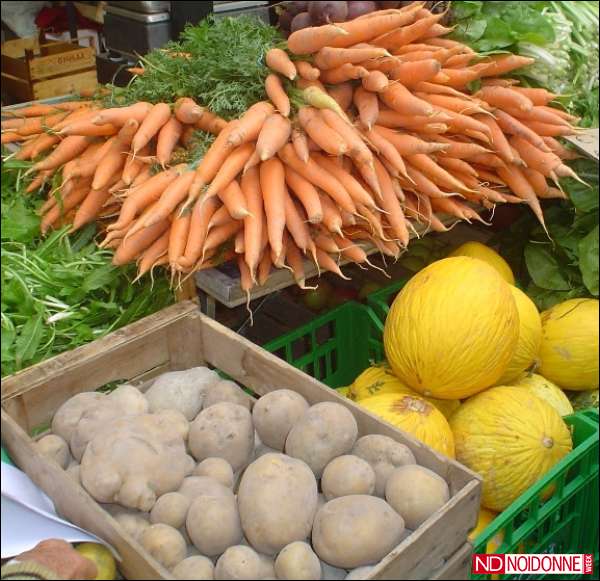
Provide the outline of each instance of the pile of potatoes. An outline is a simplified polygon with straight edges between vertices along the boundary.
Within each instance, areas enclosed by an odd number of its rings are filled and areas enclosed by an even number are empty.
[[[89,392],[77,394],[65,402],[53,417],[52,432],[36,442],[40,451],[57,462],[120,523],[123,528],[178,579],[363,579],[384,556],[449,500],[449,490],[444,478],[417,464],[410,449],[386,436],[369,435],[359,438],[355,417],[342,405],[328,401],[311,405],[299,394],[287,389],[276,390],[254,401],[236,383],[224,380],[209,368],[200,367],[161,375],[144,391],[126,384],[107,394]]]

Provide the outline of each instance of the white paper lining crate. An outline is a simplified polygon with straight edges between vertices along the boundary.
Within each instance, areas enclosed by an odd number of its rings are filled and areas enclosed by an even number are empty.
[[[408,445],[420,463],[444,477],[449,484],[452,496],[448,503],[383,559],[369,579],[464,579],[468,572],[471,545],[466,541],[468,532],[476,523],[479,506],[481,483],[477,476],[458,463],[436,453],[418,441],[377,418],[312,378],[200,313],[194,303],[184,301],[90,344],[53,358],[5,379],[2,383],[2,440],[12,459],[53,499],[59,514],[110,542],[124,558],[120,569],[127,579],[172,579],[171,575],[153,559],[75,482],[55,463],[39,454],[28,434],[35,428],[48,423],[59,406],[70,397],[81,392],[94,390],[110,382],[121,380],[141,382],[162,372],[206,365],[219,369],[259,395],[284,387],[295,390],[313,404],[322,401],[335,401],[347,407],[356,418],[360,434],[384,434]]]

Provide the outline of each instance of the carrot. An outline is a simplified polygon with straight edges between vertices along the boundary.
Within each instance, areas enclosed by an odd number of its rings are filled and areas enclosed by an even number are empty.
[[[152,104],[145,102],[139,102],[133,105],[125,107],[120,107],[105,109],[100,112],[92,118],[92,123],[99,125],[111,124],[119,127],[125,124],[130,119],[134,119],[140,124],[152,110]]]
[[[56,133],[62,137],[71,136],[107,137],[117,133],[118,129],[115,125],[109,124],[98,125],[94,124],[90,118],[82,118],[64,126],[62,129],[58,130],[55,129]]]
[[[530,112],[534,106],[531,100],[526,96],[509,88],[497,86],[483,86],[474,96],[482,99],[491,105],[504,110],[512,108],[525,112]]]
[[[441,71],[441,64],[436,59],[428,59],[414,62],[400,62],[390,73],[390,78],[401,83],[405,86],[412,87],[421,82],[425,82],[434,78]]]
[[[316,259],[319,267],[325,270],[336,274],[345,280],[352,280],[345,275],[344,275],[336,261],[327,253],[317,248],[316,251]]]
[[[378,70],[371,71],[365,76],[361,80],[363,88],[367,91],[375,93],[379,93],[384,91],[389,85],[389,80],[385,73]]]
[[[126,155],[135,136],[139,131],[139,123],[133,119],[129,119],[122,127],[117,137],[111,145],[104,158],[100,160],[96,169],[92,185],[92,189],[102,189],[108,182],[115,173],[119,172],[124,165],[126,160]]]
[[[382,193],[382,204],[383,208],[387,213],[387,219],[395,236],[402,246],[407,246],[409,239],[409,235],[404,214],[399,201],[394,192],[391,179],[385,168],[378,159],[375,159],[375,169]]]
[[[146,228],[168,218],[171,213],[185,200],[195,175],[193,171],[177,168],[176,172],[176,176],[166,187],[162,192],[159,199],[148,214],[137,222],[128,233],[128,237],[142,228]]]
[[[244,219],[244,229],[243,227],[245,261],[250,271],[250,275],[253,282],[256,282],[256,272],[260,256],[260,242],[264,228],[265,220],[263,201],[263,196],[260,185],[260,177],[258,168],[251,168],[242,176],[241,187],[244,196],[246,200],[249,211],[248,215]]]
[[[436,162],[442,167],[455,174],[455,178],[457,173],[477,177],[477,171],[468,163],[460,159],[440,155],[436,158]],[[463,181],[467,186],[468,185],[463,179]]]
[[[415,97],[400,82],[389,85],[380,95],[381,99],[387,106],[403,115],[426,116],[431,116],[434,112],[433,107],[428,103]]]
[[[438,140],[447,145],[447,147],[442,154],[451,157],[462,159],[467,158],[471,158],[478,155],[482,155],[490,152],[486,148],[474,143],[467,143],[455,141],[438,135]]]
[[[577,134],[577,130],[569,125],[556,125],[535,121],[523,120],[525,125],[539,136],[543,137],[544,136],[556,137],[573,135]]]
[[[341,83],[331,86],[327,89],[327,93],[336,101],[342,111],[347,111],[352,103],[354,89],[351,83],[347,82],[348,83]]]
[[[291,123],[287,118],[275,112],[266,119],[258,137],[256,145],[256,152],[261,162],[265,161],[275,155],[288,141],[290,137],[292,128]]]
[[[273,252],[277,259],[282,258],[282,238],[286,223],[285,200],[287,193],[285,185],[285,178],[284,167],[280,160],[276,158],[271,159],[262,163],[259,170],[260,188],[262,192],[267,223],[266,222],[269,242]]]
[[[204,110],[202,115],[198,121],[194,125],[197,129],[217,135],[228,125],[228,122],[207,110]]]
[[[131,143],[132,148],[134,155],[152,139],[169,120],[171,116],[170,106],[165,103],[158,103],[152,107],[150,111],[144,118],[140,125],[138,130]]]
[[[26,189],[26,193],[30,193],[39,189],[43,187],[54,172],[54,170],[44,170],[46,171],[39,172],[35,178],[29,184]]]
[[[361,123],[369,130],[371,129],[376,122],[379,114],[379,108],[377,94],[367,91],[364,87],[359,87],[354,91],[353,100],[358,112]]]
[[[287,47],[293,54],[300,55],[313,53],[326,46],[331,46],[335,39],[341,36],[349,36],[348,32],[339,26],[330,24],[317,27],[311,27],[293,32],[287,39]]]
[[[328,70],[340,67],[346,64],[357,64],[369,59],[384,57],[389,55],[388,51],[384,49],[367,45],[366,47],[358,48],[343,48],[325,47],[319,50],[314,56],[314,64],[322,71]]]
[[[305,162],[308,161],[309,155],[308,143],[306,134],[302,129],[298,127],[293,127],[291,138],[294,150],[298,158]]]
[[[415,91],[433,95],[446,95],[460,98],[466,100],[473,100],[473,97],[446,85],[441,85],[431,82],[420,82],[413,87]]]
[[[341,211],[327,194],[320,194],[320,201],[323,212],[323,218],[322,225],[330,232],[341,233],[343,222]]]
[[[324,83],[329,84],[337,84],[352,80],[364,78],[369,75],[369,71],[361,66],[348,63],[338,67],[321,72],[320,80]]]
[[[490,145],[501,159],[507,163],[518,163],[518,159],[515,156],[502,130],[497,123],[491,116],[477,116],[477,118],[480,122],[487,126],[491,134],[491,140]]]
[[[62,204],[56,203],[45,213],[40,224],[40,230],[43,235],[45,235],[50,227],[62,216],[65,215],[82,202],[86,197],[90,190],[90,186],[89,179],[81,182],[78,186],[62,199]]]
[[[359,132],[349,123],[330,110],[324,109],[318,113],[328,127],[341,137],[347,149],[348,154],[358,165],[363,164],[372,164],[373,156],[363,140]]]
[[[470,190],[465,185],[441,167],[430,157],[424,154],[417,154],[406,157],[412,167],[417,169],[437,185],[454,192],[462,192]]]
[[[233,147],[237,147],[242,144],[256,139],[267,117],[275,111],[272,104],[262,101],[251,106],[232,128],[228,135],[227,143]]]
[[[205,241],[202,252],[201,261],[203,262],[206,256],[207,252],[217,248],[222,244],[232,239],[243,226],[243,222],[238,220],[231,220],[229,222],[214,228],[208,234]]]
[[[286,261],[290,267],[296,283],[301,289],[311,289],[317,287],[307,287],[305,279],[304,262],[300,251],[293,240],[289,240],[286,249]]]
[[[130,186],[138,175],[146,165],[139,157],[135,158],[132,156],[127,158],[124,165],[123,172],[121,177],[125,185]],[[141,157],[148,155],[151,149],[147,146],[140,151]]]
[[[313,244],[310,235],[308,227],[303,216],[288,192],[286,190],[285,195],[285,220],[287,229],[291,236],[293,241],[305,255],[309,248],[313,248]]]
[[[559,95],[550,92],[545,89],[541,88],[517,87],[513,87],[512,90],[521,94],[528,98],[535,106],[543,106],[547,105],[552,101],[556,99]]]
[[[58,111],[56,105],[37,104],[29,106],[10,110],[2,109],[2,115],[8,115],[16,117],[36,117],[54,114]]]
[[[317,231],[314,237],[314,242],[316,247],[330,254],[340,254],[340,248],[338,247],[330,233],[323,229],[322,231]]]
[[[144,166],[135,178],[131,185],[131,188],[137,187],[142,184],[149,180],[153,176],[152,171],[150,166],[144,164]]]
[[[507,56],[503,55],[499,55],[494,57],[490,57],[491,62],[487,63],[487,66],[481,74],[482,77],[495,77],[500,76],[514,70],[534,63],[535,59],[512,54]]]
[[[265,83],[265,90],[267,95],[275,107],[284,117],[288,117],[290,113],[290,102],[279,77],[273,73],[267,76]]]
[[[492,168],[497,168],[506,167],[505,163],[500,157],[493,153],[482,153],[470,156],[467,156],[470,162],[486,166]]]
[[[391,142],[387,140],[383,134],[375,130],[372,130],[365,133],[371,144],[378,150],[380,155],[384,157],[391,165],[397,174],[406,176],[406,167],[401,155]]]
[[[31,156],[32,159],[37,157],[52,147],[56,144],[60,142],[60,138],[58,136],[46,133],[43,133],[35,139],[36,140],[32,143]]]
[[[54,169],[77,157],[83,153],[91,143],[90,138],[79,136],[69,136],[62,141],[53,151],[49,156],[33,165],[32,168],[35,171],[42,171],[50,169]]]
[[[400,53],[398,48],[392,52],[400,62],[415,62],[433,59],[437,61],[441,64],[448,60],[449,51],[447,49],[428,47],[428,50],[411,51],[407,53]]]
[[[545,231],[547,232],[541,206],[533,188],[530,184],[521,170],[514,166],[510,168],[498,168],[498,174],[505,182],[513,193],[518,197],[526,201],[538,219]]]
[[[32,153],[34,149],[37,137],[30,138],[24,143],[16,153],[14,156],[15,159],[20,160],[30,160],[32,157]]]
[[[327,92],[325,86],[318,79],[313,81],[307,80],[303,78],[298,78],[295,83],[297,88],[303,90],[307,88],[312,87],[316,88],[325,93]]]
[[[534,146],[528,141],[518,136],[513,136],[510,140],[511,145],[516,149],[519,155],[527,167],[538,171],[547,177],[551,177],[554,170],[563,163],[561,159],[553,153],[548,153],[542,152]]]
[[[440,13],[427,16],[419,19],[409,25],[403,26],[375,38],[371,42],[376,46],[380,46],[389,49],[394,49],[411,43],[420,38],[437,22],[444,17],[445,13]]]
[[[481,63],[463,68],[441,68],[439,75],[442,75],[445,79],[440,83],[456,89],[462,89],[469,83],[481,77],[487,68],[487,63]],[[435,77],[432,81],[435,82]]]
[[[348,193],[338,180],[317,164],[314,160],[310,159],[305,163],[300,160],[296,155],[291,144],[287,144],[278,154],[281,160],[314,185],[322,189],[330,195],[340,207],[352,213],[356,213],[356,208],[352,199]]]
[[[173,109],[174,116],[180,123],[192,125],[199,121],[204,114],[205,110],[196,103],[193,99],[186,97],[182,97],[175,102]]]
[[[331,159],[318,154],[312,154],[311,157],[316,162],[342,184],[342,185],[350,195],[355,204],[360,204],[372,209],[377,209],[372,197],[354,177],[343,168],[338,165]]]
[[[298,112],[298,119],[305,132],[325,151],[331,155],[342,155],[348,150],[348,146],[342,137],[335,130],[331,128],[319,114],[317,110],[311,107],[301,107]]]
[[[287,185],[294,193],[303,206],[308,218],[308,221],[314,224],[319,223],[323,220],[323,212],[318,192],[311,182],[307,180],[288,165],[285,165],[285,180]]]
[[[241,220],[250,215],[244,194],[238,182],[234,179],[224,188],[217,193],[219,197],[233,219]]]
[[[19,135],[18,133],[10,131],[11,132],[3,132],[1,136],[1,143],[3,144],[12,143],[18,141],[22,141],[26,139],[26,136]]]
[[[297,75],[296,67],[287,54],[281,49],[277,48],[273,48],[266,52],[265,59],[266,65],[271,69],[276,72],[291,80],[295,79]]]
[[[26,118],[12,118],[10,119],[5,119],[1,121],[1,126],[2,130],[16,130],[25,124],[27,120]],[[32,119],[38,119],[37,117],[35,118],[29,118]]]
[[[449,57],[444,63],[446,68],[463,68],[468,66],[474,58],[472,54],[466,53],[460,54],[455,54]]]
[[[39,117],[31,119],[27,119],[23,124],[18,127],[16,131],[19,135],[26,136],[35,135],[41,133],[46,128],[51,128],[57,123],[66,117],[67,113],[59,113],[57,114],[45,117]]]
[[[92,101],[79,100],[77,101],[66,101],[53,104],[52,106],[59,110],[68,111],[74,111],[95,106],[95,103]]]
[[[480,113],[486,115],[491,116],[489,112],[472,99],[470,100],[447,95],[423,93],[415,92],[417,96],[433,105],[438,107],[445,111],[451,111],[455,113],[463,114],[467,115],[475,113]]]
[[[564,160],[572,160],[577,159],[581,156],[575,151],[567,148],[563,145],[556,139],[553,137],[548,136],[544,136],[543,139],[545,143],[551,150],[554,153]]]
[[[138,264],[138,274],[135,280],[138,280],[145,274],[152,271],[156,266],[169,263],[167,252],[169,244],[170,231],[166,231],[154,242],[146,249],[142,252]]]
[[[506,78],[493,78],[487,77],[480,80],[482,86],[495,86],[510,87],[517,88],[513,85],[517,85],[521,82],[519,80]]]
[[[189,231],[183,255],[179,259],[178,264],[181,269],[185,269],[194,265],[201,256],[204,243],[209,230],[208,226],[211,219],[217,209],[220,205],[220,201],[216,198],[211,198],[203,204],[198,200],[194,205],[191,214]]]
[[[576,123],[581,119],[576,116],[572,115],[566,111],[552,107],[541,105],[543,106],[535,106],[534,111],[538,113],[542,112],[542,111],[548,114],[551,114],[564,120],[564,121]]]
[[[186,212],[176,211],[169,230],[168,251],[168,256],[170,268],[174,271],[180,269],[179,261],[184,255],[186,243],[188,238],[191,224],[191,212]]]
[[[444,151],[449,148],[449,144],[431,142],[425,141],[417,137],[405,133],[401,133],[379,125],[375,125],[374,130],[391,142],[401,155],[409,155],[421,153],[428,154]]]
[[[117,249],[113,257],[112,263],[116,266],[124,265],[132,261],[155,242],[170,226],[170,222],[165,219],[154,224],[139,231],[127,238],[123,240]]]
[[[559,189],[554,187],[549,187],[547,191],[542,195],[537,196],[544,199],[568,199],[567,194]]]
[[[543,198],[548,191],[549,190],[549,186],[544,175],[535,169],[528,167],[523,169],[523,174],[533,189],[535,193],[539,198]]]
[[[295,64],[297,71],[301,78],[310,81],[314,81],[318,79],[320,75],[320,70],[317,68],[312,66],[309,62],[305,61],[295,61]]]
[[[272,270],[272,266],[271,253],[267,247],[264,251],[258,266],[258,275],[257,277],[259,286],[264,286],[268,279]]]
[[[308,105],[321,110],[328,109],[334,111],[343,119],[350,122],[348,117],[337,101],[326,92],[314,87],[308,87],[302,91],[302,97]],[[346,89],[346,94],[349,96]],[[350,98],[349,105],[351,102]]]
[[[100,211],[111,195],[108,185],[99,190],[91,189],[77,210],[74,217],[71,229],[71,233],[85,225],[95,220]]]
[[[175,117],[171,117],[171,119],[164,124],[158,133],[156,149],[156,158],[157,160],[163,168],[169,163],[175,147],[181,136],[183,129],[182,125]]]
[[[370,59],[362,62],[360,66],[364,67],[367,71],[379,71],[387,75],[400,63],[399,58],[394,56],[375,59]]]
[[[203,196],[204,200],[220,192],[230,184],[242,170],[254,151],[254,145],[251,143],[246,143],[233,150],[230,154],[224,161]]]
[[[496,120],[500,128],[506,133],[519,136],[524,138],[544,152],[550,152],[549,148],[537,132],[527,125],[501,110],[497,110],[496,113]]]

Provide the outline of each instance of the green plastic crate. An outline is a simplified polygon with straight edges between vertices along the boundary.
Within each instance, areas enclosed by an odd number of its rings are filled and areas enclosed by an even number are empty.
[[[591,553],[595,555],[595,579],[598,568],[598,410],[585,410],[565,418],[572,430],[574,449],[544,477],[495,519],[475,540],[475,552],[484,553],[488,540],[504,529],[504,542],[495,552],[516,552],[520,546],[528,553]],[[348,385],[373,362],[381,361],[384,357],[382,338],[383,324],[392,300],[405,283],[405,279],[369,295],[368,307],[354,302],[349,302],[303,326],[265,345],[266,349],[329,386],[335,388]],[[546,502],[540,502],[540,494],[552,482],[557,489]],[[506,579],[542,578],[530,576],[500,576]],[[485,579],[485,576],[473,576],[472,579]],[[575,579],[575,575],[564,579]]]
[[[332,388],[342,387],[352,383],[357,375],[369,366],[371,361],[380,361],[384,357],[381,333],[378,327],[378,320],[369,308],[356,302],[350,301],[315,319],[306,325],[268,343],[264,348]]]

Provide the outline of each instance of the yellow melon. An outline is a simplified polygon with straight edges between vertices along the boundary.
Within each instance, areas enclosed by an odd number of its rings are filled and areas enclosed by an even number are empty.
[[[452,432],[447,420],[435,406],[418,396],[399,394],[383,394],[361,400],[359,404],[367,410],[403,430],[409,433],[435,450],[454,459],[454,444]]]
[[[422,396],[401,382],[393,373],[388,364],[386,362],[369,367],[360,374],[348,388],[347,397],[359,403],[366,398],[387,393],[413,395],[422,397],[435,406],[447,419],[460,405],[460,400],[444,400]]]
[[[512,385],[526,389],[550,404],[562,417],[573,413],[573,407],[567,395],[557,386],[542,376],[537,374],[524,375],[511,384]]]
[[[495,269],[502,277],[505,281],[512,285],[515,285],[515,279],[512,271],[509,265],[502,256],[488,246],[476,241],[471,241],[463,244],[449,254],[450,257],[457,256],[467,256],[479,259],[485,262]]]
[[[570,431],[560,416],[552,406],[529,391],[518,387],[508,386],[497,386],[489,389],[467,400],[450,418],[450,425],[454,435],[457,460],[481,475],[483,480],[482,505],[491,510],[502,511],[545,474],[572,449]]]
[[[473,542],[476,542],[477,538],[498,515],[498,513],[487,509],[481,506],[479,513],[476,527],[469,532],[468,539]],[[492,537],[486,544],[486,553],[490,554],[495,553],[498,547],[502,544],[504,536],[504,532],[501,530]]]
[[[599,388],[599,327],[599,304],[597,299],[571,299],[557,305],[542,313],[542,340],[540,348],[540,374],[564,389],[579,391],[595,389]]]
[[[542,330],[542,325],[540,315],[533,301],[523,292],[515,286],[511,286],[510,289],[515,300],[519,315],[519,337],[516,350],[506,369],[498,382],[499,385],[506,385],[512,382],[535,364],[537,360],[541,342]]]
[[[441,399],[463,399],[497,383],[516,350],[519,333],[519,319],[517,307],[509,286],[494,269],[482,261],[468,257],[454,257],[444,259],[433,263],[415,275],[395,298],[386,321],[384,331],[384,344],[388,362],[399,379],[421,394]]]

